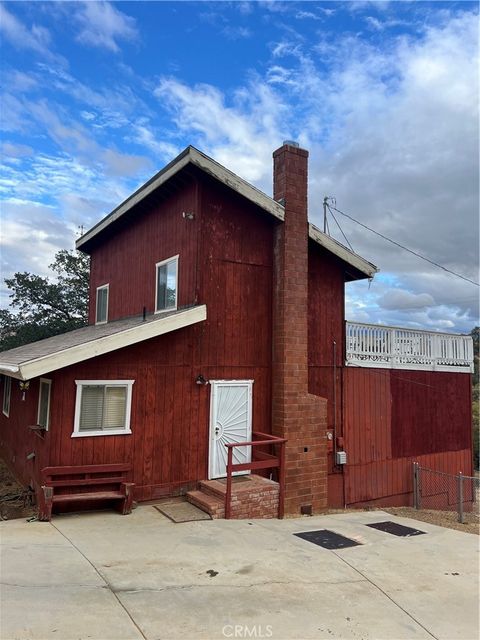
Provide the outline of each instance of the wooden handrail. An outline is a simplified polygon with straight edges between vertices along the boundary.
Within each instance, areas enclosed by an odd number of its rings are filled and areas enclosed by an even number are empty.
[[[227,448],[227,479],[225,501],[225,518],[229,520],[231,513],[231,504],[232,474],[234,471],[266,469],[271,468],[278,468],[279,499],[278,508],[278,519],[283,518],[284,514],[285,465],[285,446],[287,439],[274,436],[258,432],[252,432],[252,437],[259,437],[263,438],[262,440],[248,441],[237,443],[229,443],[225,445]],[[239,463],[233,464],[233,449],[236,447],[248,446],[252,447],[259,446],[271,446],[277,444],[280,446],[279,456],[268,454],[264,454],[271,456],[267,459],[261,460],[255,460],[245,463]]]

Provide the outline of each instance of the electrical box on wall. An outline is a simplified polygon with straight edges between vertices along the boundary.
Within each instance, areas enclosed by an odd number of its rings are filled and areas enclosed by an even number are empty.
[[[339,465],[343,465],[347,463],[347,456],[345,451],[337,451],[336,454],[336,464]]]

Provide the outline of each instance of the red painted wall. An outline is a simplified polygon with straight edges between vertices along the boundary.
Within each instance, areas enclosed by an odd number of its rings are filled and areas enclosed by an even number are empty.
[[[344,266],[342,262],[311,241],[309,247],[309,301],[308,320],[309,342],[309,392],[327,398],[327,428],[333,437],[343,436],[342,391],[343,380],[342,371],[345,339],[344,324]],[[335,465],[333,439],[328,444],[327,464],[328,472],[328,500],[330,506],[344,506],[343,468]]]
[[[253,379],[253,429],[260,431],[271,431],[271,328],[272,230],[274,221],[234,194],[208,180],[189,190],[192,197],[187,210],[195,212],[195,220],[186,222],[181,216],[182,205],[174,196],[131,227],[131,235],[121,232],[106,244],[105,252],[94,251],[92,274],[92,291],[107,279],[110,283],[110,316],[141,312],[141,305],[153,310],[155,262],[180,252],[180,304],[206,303],[208,319],[204,322],[55,372],[51,375],[52,389],[50,429],[43,441],[26,427],[36,421],[38,381],[34,381],[23,406],[18,407],[17,384],[12,384],[12,419],[0,418],[0,431],[7,457],[16,456],[15,469],[24,481],[39,476],[39,470],[48,464],[55,465],[132,462],[137,499],[144,500],[185,491],[207,476],[210,400],[210,387],[195,385],[195,378],[200,373],[207,379]],[[72,438],[76,390],[75,379],[134,379],[132,398],[131,435]],[[33,447],[43,455],[32,463],[25,462],[25,456]],[[145,240],[154,237],[159,251],[152,249]],[[172,227],[172,245],[165,244]]]
[[[39,388],[39,379],[32,380],[23,402],[18,380],[12,379],[11,384],[11,397],[9,417],[5,416],[0,409],[0,453],[3,459],[12,470],[16,476],[24,485],[33,484],[40,469],[48,464],[50,441],[50,432],[46,433],[44,437],[28,428],[29,425],[35,425],[37,420]],[[0,395],[3,403],[4,376],[1,376],[2,380],[0,384]],[[59,394],[52,391],[51,401],[59,402]],[[35,458],[27,461],[27,455],[35,451]]]
[[[197,211],[197,179],[188,175],[182,189],[171,192],[165,200],[156,204],[152,203],[148,210],[138,210],[128,225],[116,228],[114,233],[104,234],[101,245],[91,250],[90,302],[89,323],[95,323],[96,287],[109,283],[109,300],[108,317],[109,321],[128,316],[141,315],[144,306],[149,314],[155,311],[156,263],[179,254],[178,293],[178,307],[195,303],[196,288],[198,232],[199,220],[183,219],[183,212]]]
[[[467,475],[473,475],[471,439],[470,386],[472,377],[468,374],[419,371],[359,368],[347,367],[344,371],[345,378],[344,399],[344,432],[348,463],[345,467],[345,502],[350,505],[361,504],[373,501],[385,506],[411,504],[412,476],[412,461],[418,461],[423,466],[453,474],[461,471]]]
[[[34,379],[23,403],[17,381],[13,380],[10,418],[0,415],[0,447],[6,461],[27,484],[48,464],[87,464],[130,461],[133,465],[138,499],[147,499],[185,490],[207,475],[210,388],[194,384],[199,372],[207,379],[253,379],[253,429],[271,432],[272,281],[273,233],[276,221],[239,196],[209,179],[190,172],[184,179],[184,190],[170,192],[166,199],[136,217],[128,229],[121,229],[100,248],[92,251],[92,297],[98,285],[110,282],[109,319],[153,310],[155,291],[155,263],[179,252],[179,304],[206,303],[208,321],[44,376],[52,379],[50,429],[44,438],[27,428],[36,421],[39,381]],[[411,486],[411,463],[414,458],[428,466],[450,472],[472,474],[469,374],[343,368],[344,338],[344,276],[342,263],[311,242],[309,257],[309,392],[328,398],[328,427],[333,429],[333,340],[337,341],[337,435],[344,435],[348,461],[345,468],[334,466],[332,451],[329,455],[329,501],[332,506],[378,501],[382,504],[408,503]],[[133,379],[132,435],[72,438],[76,379]],[[184,209],[196,213],[192,222],[181,217]],[[33,462],[25,459],[32,450],[37,454]]]

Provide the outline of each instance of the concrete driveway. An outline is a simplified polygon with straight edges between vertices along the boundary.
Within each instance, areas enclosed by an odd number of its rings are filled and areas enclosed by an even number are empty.
[[[24,639],[92,640],[269,638],[280,639],[407,639],[426,638],[471,640],[478,638],[478,536],[395,517],[382,512],[364,512],[277,521],[208,521],[174,524],[151,506],[141,506],[125,518],[113,512],[91,513],[55,517],[51,523],[15,521],[1,523],[1,636],[3,640]],[[296,537],[292,533],[327,528],[363,543],[359,546],[333,552]],[[428,534],[404,539],[366,527],[367,523],[390,520],[424,530]]]

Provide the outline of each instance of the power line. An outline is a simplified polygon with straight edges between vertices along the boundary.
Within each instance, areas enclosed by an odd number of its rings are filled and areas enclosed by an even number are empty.
[[[329,210],[333,209],[340,214],[348,218],[359,225],[387,241],[431,264],[437,267],[478,287],[480,286],[480,284],[458,273],[453,271],[438,263],[403,245],[373,229],[344,212],[340,210],[337,207],[326,204]]]
[[[337,225],[345,240],[352,252],[354,252],[353,248],[351,244],[347,238],[343,230],[332,211],[328,205],[327,203],[327,206],[329,210],[329,211]]]

